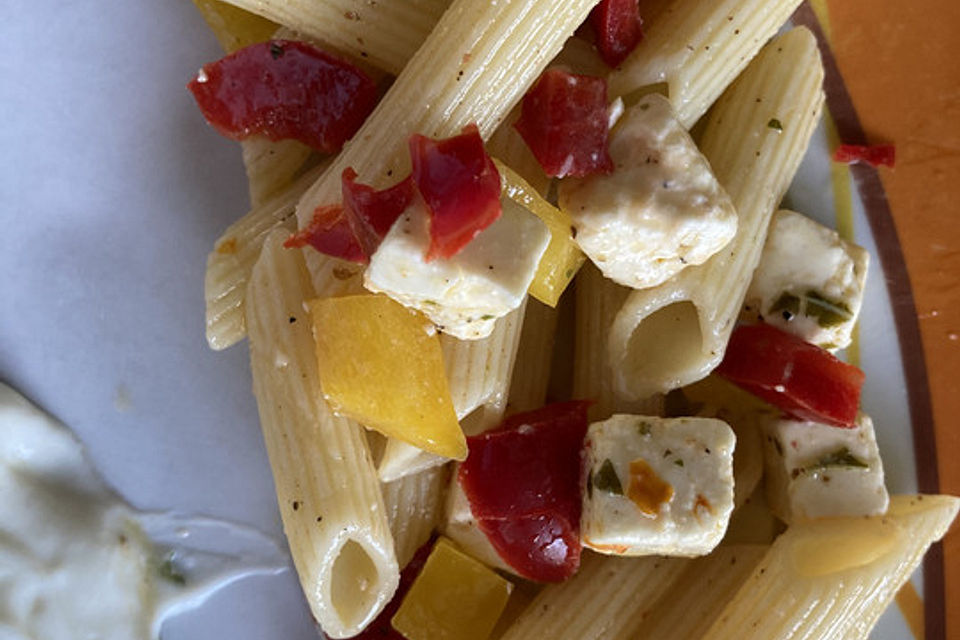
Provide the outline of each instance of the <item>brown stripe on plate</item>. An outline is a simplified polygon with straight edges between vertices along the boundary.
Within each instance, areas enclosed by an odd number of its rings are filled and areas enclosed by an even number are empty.
[[[891,210],[878,171],[864,163],[855,163],[851,169],[878,251],[894,316],[908,396],[919,490],[923,493],[939,493],[939,479],[931,399],[921,335],[909,276]],[[816,35],[825,68],[825,85],[827,106],[835,122],[840,139],[845,143],[866,144],[867,140],[850,95],[844,83],[835,58],[818,19],[807,1],[793,14],[792,23],[808,27]],[[926,639],[931,640],[946,640],[943,553],[941,543],[935,543],[924,559],[924,602]]]

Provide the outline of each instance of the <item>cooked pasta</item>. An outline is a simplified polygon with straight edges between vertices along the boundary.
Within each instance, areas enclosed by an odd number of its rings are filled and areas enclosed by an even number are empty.
[[[611,96],[623,96],[652,85],[667,83],[669,98],[681,121],[688,129],[700,118],[767,41],[787,20],[801,0],[722,0],[718,2],[702,2],[698,0],[673,0],[650,16],[646,36],[630,57],[609,75]]]
[[[362,428],[354,422],[334,415],[321,396],[309,319],[303,302],[314,295],[300,252],[285,250],[281,245],[288,234],[276,230],[267,237],[249,282],[246,308],[254,389],[286,534],[301,583],[312,612],[328,635],[339,638],[354,635],[375,617],[392,596],[398,582],[398,567],[386,512]]]
[[[770,550],[703,637],[707,640],[734,638],[738,640],[780,638],[800,639],[841,638],[867,638],[876,621],[920,562],[929,545],[943,536],[960,508],[960,499],[950,496],[892,496],[889,511],[885,516],[823,519],[792,526],[776,540]]]
[[[721,360],[762,249],[770,217],[791,182],[819,118],[823,100],[823,70],[814,36],[804,28],[793,29],[767,45],[712,110],[699,146],[729,194],[739,214],[737,235],[726,247],[702,265],[689,267],[662,285],[630,293],[613,322],[608,347],[612,366],[617,372],[615,384],[618,392],[636,399],[682,386],[705,377]],[[770,126],[774,118],[781,128]]]
[[[449,0],[399,0],[392,2],[360,3],[349,0],[325,0],[321,2],[306,0],[225,0],[232,4],[321,41],[357,58],[365,59],[388,72],[399,73],[434,27],[449,3]]]
[[[321,172],[323,168],[316,168],[306,174],[291,186],[254,209],[227,228],[217,241],[208,257],[204,285],[206,305],[206,334],[208,345],[215,350],[224,349],[243,339],[246,334],[244,311],[247,283],[265,238],[275,229],[284,229],[289,233],[294,230],[294,210],[299,197]]]

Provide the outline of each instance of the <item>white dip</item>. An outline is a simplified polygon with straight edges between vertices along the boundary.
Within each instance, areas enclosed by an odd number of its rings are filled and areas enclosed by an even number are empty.
[[[143,514],[132,509],[105,485],[86,458],[82,446],[68,430],[0,382],[0,640],[130,640],[157,637],[164,615],[195,605],[220,586],[245,574],[282,571],[286,565],[285,555],[272,540],[249,529],[207,519],[184,519],[163,514]],[[227,551],[211,549],[210,540],[226,541]],[[165,549],[150,541],[156,538]]]

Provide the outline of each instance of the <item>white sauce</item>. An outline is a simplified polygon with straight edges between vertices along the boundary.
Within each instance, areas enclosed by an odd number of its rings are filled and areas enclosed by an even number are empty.
[[[158,637],[164,616],[197,605],[216,589],[245,574],[284,571],[287,557],[274,541],[250,529],[207,519],[186,519],[165,514],[143,514],[132,509],[104,484],[84,454],[83,446],[62,426],[8,387],[0,383],[0,640],[129,640]]]

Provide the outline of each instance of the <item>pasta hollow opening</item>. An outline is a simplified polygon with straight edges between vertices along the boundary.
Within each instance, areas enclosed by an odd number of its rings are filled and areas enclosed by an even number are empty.
[[[699,366],[702,361],[703,336],[697,309],[691,301],[681,301],[666,306],[653,312],[641,321],[630,337],[624,362],[627,373],[626,379],[645,382],[653,377],[662,380],[684,380],[691,369]]]
[[[377,605],[380,594],[380,580],[375,562],[361,544],[354,540],[348,540],[341,549],[333,565],[331,572],[331,588],[330,597],[332,605],[343,622],[343,626],[349,628],[358,628],[368,617],[372,609]]]

